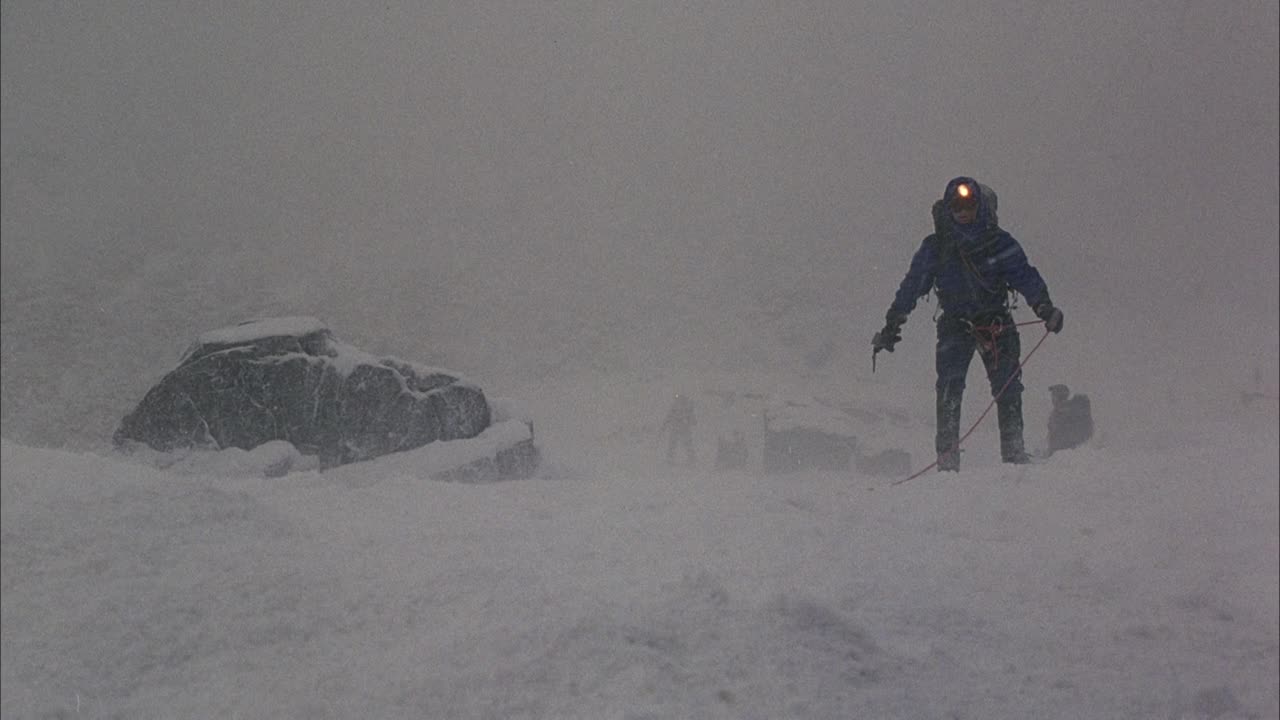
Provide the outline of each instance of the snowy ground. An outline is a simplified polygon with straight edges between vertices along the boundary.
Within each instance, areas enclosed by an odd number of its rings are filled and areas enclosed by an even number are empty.
[[[1280,210],[1276,2],[775,2],[107,2],[3,2],[0,12],[0,237],[0,591],[0,715],[11,718],[1013,719],[1263,720],[1280,717],[1277,544]],[[533,480],[483,485],[446,484],[422,476],[514,438],[515,424],[447,450],[263,479],[276,447],[155,467],[107,448],[113,429],[197,334],[246,319],[317,316],[354,347],[461,371],[485,390],[525,404],[546,463]],[[1050,384],[1090,394],[1099,430],[1093,444],[1030,468],[999,465],[993,417],[966,443],[963,473],[912,480],[813,472],[778,478],[760,474],[760,415],[768,400],[823,398],[891,422],[857,431],[859,442],[910,451],[916,468],[931,460],[936,299],[916,308],[897,352],[872,363],[869,346],[948,177],[974,175],[1000,192],[1000,217],[1047,280],[1067,323],[1026,369],[1028,443],[1041,446]],[[697,397],[699,467],[668,467],[656,429],[675,390]],[[713,473],[715,440],[739,428],[755,454],[743,472]],[[973,363],[964,421],[983,410],[986,381]],[[1022,335],[1025,361],[1039,332]]]
[[[1113,429],[1106,442],[1055,456],[1049,464],[1011,469],[993,462],[994,428],[975,433],[964,472],[891,486],[890,479],[816,472],[773,478],[752,470],[726,473],[667,466],[652,435],[660,409],[608,397],[610,418],[560,387],[531,399],[547,461],[540,478],[476,486],[422,480],[403,462],[367,463],[276,478],[164,472],[124,459],[3,444],[3,717],[238,718],[1159,718],[1274,718],[1278,716],[1277,425],[1274,406],[1222,411],[1173,433],[1150,426]],[[903,443],[927,448],[928,428]]]

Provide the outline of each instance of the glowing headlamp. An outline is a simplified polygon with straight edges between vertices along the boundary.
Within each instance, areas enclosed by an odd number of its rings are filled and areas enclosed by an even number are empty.
[[[966,210],[976,207],[977,203],[977,198],[974,189],[967,184],[961,184],[956,187],[955,195],[952,199],[951,206],[952,210]]]

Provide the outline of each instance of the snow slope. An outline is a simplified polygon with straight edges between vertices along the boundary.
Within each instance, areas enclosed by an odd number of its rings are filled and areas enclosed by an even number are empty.
[[[5,717],[542,718],[1275,718],[1278,711],[1277,409],[1256,406],[1167,433],[1153,424],[1113,434],[1107,442],[1056,455],[1049,464],[1011,469],[975,451],[960,475],[931,474],[897,487],[884,478],[814,472],[782,477],[667,467],[650,433],[658,418],[643,407],[591,417],[578,402],[536,409],[547,462],[541,476],[528,481],[475,485],[423,481],[408,464],[371,462],[271,479],[231,473],[177,474],[118,458],[3,444],[3,713]],[[974,433],[975,446],[994,443],[994,431]],[[902,438],[909,447],[927,446],[927,436]],[[573,399],[565,386],[545,393]]]
[[[6,718],[1048,718],[1277,718],[1277,304],[1279,4],[1254,0],[1236,3],[776,3],[345,3],[15,3],[1,5],[0,421],[0,713]],[[539,478],[491,486],[422,480],[438,463],[492,448],[485,441],[321,472],[260,478],[267,451],[188,460],[163,470],[107,454],[111,431],[198,333],[253,317],[317,316],[358,348],[464,371],[483,388],[525,404],[546,462]],[[898,351],[870,372],[869,344],[946,180],[963,172],[1000,191],[1003,220],[1047,279],[1067,324],[1032,360],[1025,377],[1028,443],[1042,444],[1049,384],[1091,394],[1099,432],[1091,446],[1016,470],[997,464],[993,417],[969,439],[961,474],[912,480],[812,473],[772,479],[759,473],[759,410],[770,400],[826,398],[893,421],[858,430],[860,440],[930,460],[935,302],[914,312]],[[666,467],[656,428],[675,389],[697,397],[699,469]],[[741,473],[711,474],[709,452],[729,429],[744,429],[754,462]],[[987,394],[975,362],[964,417],[976,419]]]

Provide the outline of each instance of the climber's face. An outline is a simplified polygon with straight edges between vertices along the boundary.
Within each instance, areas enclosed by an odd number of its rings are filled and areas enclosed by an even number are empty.
[[[973,223],[977,216],[977,209],[976,205],[968,205],[970,206],[953,207],[952,212],[953,218],[957,224],[966,225]]]

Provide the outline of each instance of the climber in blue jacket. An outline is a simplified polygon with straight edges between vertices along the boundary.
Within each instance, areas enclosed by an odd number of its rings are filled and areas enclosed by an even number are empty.
[[[901,339],[901,328],[921,297],[934,290],[942,313],[937,319],[936,371],[937,411],[936,447],[939,471],[958,471],[961,401],[968,369],[976,349],[983,362],[996,400],[1002,460],[1009,463],[1028,463],[1023,434],[1019,335],[1010,311],[1013,291],[1021,294],[1049,331],[1061,332],[1064,314],[1052,304],[1045,281],[1029,262],[1020,244],[998,225],[996,193],[968,176],[950,180],[942,198],[933,204],[934,233],[926,237],[916,253],[888,311],[884,328],[873,337],[873,352],[890,351]]]

